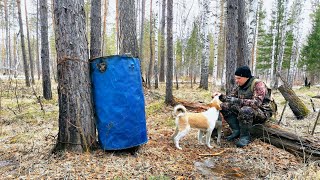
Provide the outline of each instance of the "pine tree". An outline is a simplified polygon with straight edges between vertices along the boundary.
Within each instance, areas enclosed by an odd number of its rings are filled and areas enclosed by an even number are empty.
[[[305,65],[307,72],[313,74],[319,71],[320,67],[320,50],[319,52],[320,46],[320,6],[318,6],[318,7],[314,14],[314,19],[312,31],[308,37],[306,46],[304,46],[302,52],[302,56],[303,60],[301,61],[301,65]]]

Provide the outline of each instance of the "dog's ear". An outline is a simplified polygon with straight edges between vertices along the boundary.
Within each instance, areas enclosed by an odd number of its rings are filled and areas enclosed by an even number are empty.
[[[210,107],[214,107],[218,110],[222,110],[221,105],[220,107],[221,101],[218,99],[213,99],[209,105]]]

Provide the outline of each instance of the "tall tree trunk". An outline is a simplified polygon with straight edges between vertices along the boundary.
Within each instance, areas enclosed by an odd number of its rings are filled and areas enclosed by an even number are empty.
[[[10,49],[9,43],[10,39],[9,32],[9,28],[8,13],[7,0],[4,0],[4,4],[5,18],[5,56],[6,56],[4,61],[5,63],[4,62],[4,67],[6,68],[5,72],[7,73],[5,74],[11,74],[10,68],[11,69],[9,57],[10,55],[9,47]]]
[[[247,65],[251,64],[249,61],[249,53],[247,43],[247,28],[246,17],[245,4],[246,4],[244,0],[238,0],[238,34],[237,61],[237,66]]]
[[[40,80],[41,73],[40,66],[39,51],[39,0],[37,0],[37,15],[36,30],[36,64],[37,70],[38,80]]]
[[[160,67],[159,80],[160,82],[164,82],[165,78],[165,60],[165,50],[164,46],[165,36],[165,26],[166,4],[166,0],[163,0],[162,3],[162,16],[161,21],[160,38],[161,36],[160,43]]]
[[[303,27],[302,22],[301,12],[303,7],[302,3],[304,2],[301,0],[295,0],[293,5],[293,9],[292,11],[293,13],[291,18],[293,21],[292,27],[293,37],[293,44],[291,52],[290,64],[289,71],[287,78],[287,80],[290,88],[291,87],[292,87],[296,73],[300,54],[301,40],[301,27]]]
[[[35,84],[34,77],[34,62],[33,58],[31,45],[29,33],[29,24],[28,20],[27,5],[26,0],[25,1],[25,7],[26,23],[27,34],[28,48],[29,56],[30,66],[31,80],[32,84]]]
[[[108,9],[108,5],[109,1],[108,0],[104,0],[104,8],[103,23],[103,28],[102,37],[102,41],[101,52],[102,56],[104,56],[105,48],[106,50],[105,45],[105,40],[107,35],[106,32],[106,20]]]
[[[204,0],[203,3],[202,16],[203,20],[202,25],[203,29],[201,34],[203,42],[204,47],[202,49],[201,69],[200,84],[199,88],[201,88],[207,90],[208,90],[208,84],[209,66],[209,54],[210,50],[209,29],[209,25],[208,21],[209,17],[210,10],[209,12],[210,1],[208,0]]]
[[[134,57],[138,57],[139,53],[137,40],[136,33],[135,5],[134,0],[129,0],[125,1],[121,0],[117,3],[119,3],[119,33],[120,31],[119,38],[119,42],[120,48],[119,50],[120,54],[125,54],[129,53],[130,54]]]
[[[51,65],[53,77],[55,82],[58,82],[57,71],[57,56],[56,49],[52,49],[51,58],[52,59],[51,62],[52,65]],[[51,0],[51,10],[52,20],[53,24],[52,22],[52,26],[54,33],[56,30],[55,25],[54,21],[55,22],[54,5],[54,0]],[[52,34],[54,38],[55,40],[55,33]]]
[[[165,103],[167,104],[171,104],[174,102],[172,90],[173,81],[172,83],[173,77],[173,35],[172,31],[173,15],[173,0],[168,0],[167,3],[167,46],[167,66],[166,85],[166,90]]]
[[[91,1],[91,14],[90,19],[91,24],[90,43],[90,59],[93,59],[101,56],[101,0],[95,0]]]
[[[156,1],[155,10],[156,8],[155,14],[154,12],[155,16],[154,20],[155,28],[154,30],[155,38],[154,42],[155,46],[155,53],[154,57],[155,61],[154,66],[154,77],[155,89],[159,88],[158,87],[158,30],[159,26],[158,19],[158,12],[161,12],[160,11],[159,1]],[[158,9],[158,11],[156,10]]]
[[[229,95],[232,90],[235,86],[234,75],[235,69],[236,71],[237,59],[237,48],[238,50],[237,44],[238,46],[237,39],[238,25],[237,21],[238,15],[237,11],[238,7],[238,3],[237,0],[227,0],[227,11],[226,32],[227,30],[226,39],[226,90],[226,94]]]
[[[143,60],[143,47],[144,31],[144,26],[145,10],[145,0],[142,0],[142,4],[141,19],[140,34],[140,44],[139,42],[140,48],[139,56],[141,63],[142,65],[143,63],[142,64]]]
[[[148,88],[151,88],[151,82],[152,72],[153,68],[152,70],[153,60],[153,48],[152,39],[153,25],[152,21],[153,23],[152,12],[153,14],[152,9],[152,0],[150,0],[150,40],[149,38],[150,46],[150,59],[149,63],[148,72],[147,80]]]
[[[278,6],[276,3],[276,1],[274,1],[272,7],[273,10],[274,8],[274,12],[271,14],[271,18],[275,21],[274,22],[271,26],[272,28],[271,32],[272,30],[272,45],[271,62],[270,78],[271,80],[270,85],[272,85],[272,88],[276,88],[274,86],[274,81],[276,74],[276,69],[275,71],[276,66],[275,64],[276,48],[276,44],[277,30],[278,22],[277,24],[279,13],[280,12],[276,10]]]
[[[21,44],[23,60],[24,70],[26,86],[29,87],[30,87],[29,70],[29,69],[26,56],[25,44],[24,39],[23,26],[21,12],[21,7],[20,0],[17,0],[18,13],[19,21],[20,30]]]
[[[220,34],[219,31],[219,15],[222,16],[222,14],[219,14],[219,3],[217,0],[216,2],[214,14],[214,57],[213,64],[212,81],[212,88],[215,88],[217,84],[218,72],[218,51]]]
[[[48,30],[48,13],[47,0],[41,0],[40,3],[40,16],[41,22],[40,20],[41,26],[41,51],[42,71],[42,76],[43,94],[44,98],[48,100],[52,99],[51,84],[50,71],[49,52]]]
[[[256,56],[255,58],[256,51],[256,47],[258,28],[258,20],[259,12],[258,14],[259,4],[260,0],[250,0],[249,5],[249,21],[248,47],[248,52],[250,64],[250,69],[251,67],[252,74],[255,74],[255,68]]]
[[[221,90],[225,90],[226,80],[226,70],[225,72],[226,66],[226,26],[225,28],[226,20],[226,13],[225,8],[226,10],[226,4],[227,4],[225,0],[220,0],[220,11],[219,24],[220,28],[219,29],[219,41],[218,54],[219,60],[218,58],[218,63],[220,67],[218,70],[217,74],[218,75],[216,76],[221,78]]]
[[[88,46],[86,36],[86,31],[84,3],[83,1],[64,0],[55,0],[54,4],[55,26],[56,24],[55,37],[58,63],[58,86],[59,108],[59,130],[57,142],[54,151],[65,150],[79,152],[88,151],[96,141],[96,134],[92,101],[92,94],[90,85]]]
[[[116,44],[117,48],[116,51],[118,55],[120,50],[119,48],[120,44],[120,40],[119,37],[120,39],[119,30],[119,10],[120,12],[119,7],[119,0],[116,0],[116,15],[115,19],[116,23]]]

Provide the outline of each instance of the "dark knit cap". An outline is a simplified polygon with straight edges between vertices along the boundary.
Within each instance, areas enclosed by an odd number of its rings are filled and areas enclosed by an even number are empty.
[[[242,67],[238,67],[235,72],[235,75],[243,77],[251,78],[252,77],[250,68],[247,66],[240,66]]]

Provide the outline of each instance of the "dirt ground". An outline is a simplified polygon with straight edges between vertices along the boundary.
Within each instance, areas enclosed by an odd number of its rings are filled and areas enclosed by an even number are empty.
[[[159,89],[144,90],[146,106],[146,120],[148,132],[148,142],[140,147],[136,154],[128,151],[104,151],[100,149],[82,154],[70,153],[52,154],[51,151],[57,141],[58,125],[58,114],[57,91],[53,88],[53,100],[46,101],[42,98],[43,112],[36,97],[41,95],[41,84],[34,86],[36,95],[32,92],[32,88],[23,88],[23,82],[7,81],[1,81],[0,102],[1,111],[0,122],[0,179],[238,179],[320,179],[320,161],[306,161],[287,152],[256,139],[249,145],[243,148],[236,148],[233,142],[228,142],[223,139],[220,148],[215,143],[215,138],[212,143],[216,148],[210,149],[197,143],[196,136],[198,131],[192,130],[181,142],[182,151],[175,148],[171,139],[174,129],[174,119],[172,115],[173,107],[164,105],[164,96],[165,88],[163,84]],[[281,125],[298,134],[310,133],[318,113],[312,111],[309,116],[302,120],[297,121],[288,107],[284,114]],[[205,103],[210,101],[211,92],[199,89],[196,84],[192,89],[189,84],[180,84],[179,91],[174,88],[173,93],[175,97],[182,98],[193,102],[201,101]],[[305,103],[311,111],[310,97],[320,94],[320,87],[314,87],[310,89],[296,87],[295,92]],[[285,101],[279,92],[275,91],[274,95],[278,105],[280,115]],[[318,125],[315,132],[314,137],[320,137],[320,125]],[[320,99],[313,99],[316,108],[320,108]],[[228,133],[229,129],[223,128],[224,134]]]

